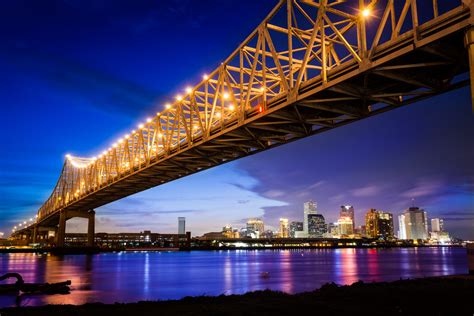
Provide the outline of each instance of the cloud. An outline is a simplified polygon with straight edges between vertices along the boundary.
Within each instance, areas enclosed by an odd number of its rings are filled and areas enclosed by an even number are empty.
[[[345,199],[345,195],[343,194],[338,194],[333,196],[332,196],[327,199],[331,202],[339,202]]]
[[[270,190],[265,192],[264,191],[263,195],[270,198],[276,198],[281,197],[285,195],[285,192],[280,190]]]
[[[308,190],[312,190],[316,188],[320,187],[326,183],[324,180],[320,180],[322,181],[319,181],[313,184],[308,187]]]
[[[367,197],[374,196],[378,194],[380,190],[380,187],[373,185],[368,185],[370,186],[361,187],[350,191],[353,196],[358,197]]]
[[[427,196],[434,195],[440,192],[443,187],[443,183],[441,181],[437,180],[428,180],[424,179],[426,180],[419,180],[417,184],[415,186],[408,190],[404,191],[401,195],[402,197],[409,198],[414,198]]]
[[[237,203],[240,204],[246,204],[250,202],[250,200],[238,200]]]
[[[6,52],[6,59],[24,73],[34,74],[53,85],[57,90],[75,95],[76,99],[80,98],[86,101],[88,105],[98,110],[126,116],[135,115],[144,109],[151,108],[158,99],[164,96],[163,93],[152,91],[133,82],[121,79],[104,72],[85,66],[77,62],[66,59],[60,56],[57,56],[28,48],[29,49],[17,49]]]

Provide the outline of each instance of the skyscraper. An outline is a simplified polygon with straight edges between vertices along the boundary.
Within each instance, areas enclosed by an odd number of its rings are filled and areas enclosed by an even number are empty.
[[[262,236],[264,232],[264,223],[262,219],[258,218],[251,218],[247,220],[247,222],[246,226],[247,230],[251,230],[255,232],[260,236]]]
[[[327,227],[326,225],[324,216],[321,214],[308,214],[308,237],[313,238],[321,238],[327,231]]]
[[[352,229],[353,231],[355,226],[354,213],[354,207],[350,205],[342,205],[340,211],[340,218],[348,217],[349,218],[352,220]]]
[[[289,237],[288,220],[287,218],[280,218],[280,237],[283,238],[287,238]]]
[[[398,221],[399,225],[398,236],[399,239],[407,239],[407,237],[405,225],[405,216],[406,215],[402,214],[398,216]]]
[[[444,230],[444,223],[443,219],[438,218],[434,218],[432,219],[431,220],[431,231],[434,232],[443,232]]]
[[[427,216],[426,212],[418,207],[411,207],[405,211],[399,218],[400,232],[404,231],[404,234],[401,233],[400,236],[404,239],[414,240],[421,239],[428,239],[428,229]]]
[[[178,217],[178,234],[185,234],[185,217]]]
[[[291,223],[290,221],[289,231],[289,235],[291,238],[295,238],[297,236],[295,236],[297,231],[299,232],[303,231],[303,222],[296,221],[292,221]]]
[[[317,203],[311,200],[309,201],[304,203],[304,211],[303,226],[303,230],[307,235],[308,233],[308,216],[312,214],[317,214]]]
[[[375,210],[377,209],[370,209],[366,214],[366,233],[368,237],[374,238],[378,238],[389,239],[393,238],[393,216],[391,213],[380,211]]]

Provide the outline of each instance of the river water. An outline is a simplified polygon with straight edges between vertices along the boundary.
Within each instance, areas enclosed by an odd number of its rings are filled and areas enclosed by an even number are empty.
[[[310,250],[258,250],[170,252],[134,252],[104,253],[96,255],[68,255],[60,256],[18,253],[8,254],[0,254],[0,273],[17,272],[22,274],[26,282],[57,282],[72,280],[71,295],[49,295],[23,296],[19,302],[22,306],[52,304],[82,304],[88,302],[132,302],[142,300],[175,299],[186,296],[232,294],[257,290],[270,289],[293,293],[313,290],[328,282],[334,282],[340,284],[350,284],[359,280],[368,281],[386,281],[407,278],[467,273],[467,259],[466,250],[462,248],[394,248],[390,249],[332,249]],[[15,306],[17,299],[13,296],[0,296],[0,307]]]

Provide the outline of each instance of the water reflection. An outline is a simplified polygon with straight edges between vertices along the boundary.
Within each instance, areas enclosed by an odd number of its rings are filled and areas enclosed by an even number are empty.
[[[241,293],[253,290],[272,289],[292,293],[312,290],[327,282],[333,281],[340,284],[349,284],[359,280],[370,281],[393,280],[401,278],[463,273],[467,270],[467,261],[465,249],[453,248],[412,248],[408,249],[347,249],[236,251],[149,252],[113,253],[94,255],[74,255],[60,256],[29,254],[0,254],[0,273],[11,272],[20,272],[24,277],[26,282],[60,282],[70,279],[72,283],[72,292],[68,295],[36,296],[22,297],[21,305],[66,304],[80,304],[99,301],[107,303],[179,298],[190,295],[213,295]],[[0,306],[15,306],[15,297],[0,296]],[[268,272],[268,277],[262,277],[262,272]]]

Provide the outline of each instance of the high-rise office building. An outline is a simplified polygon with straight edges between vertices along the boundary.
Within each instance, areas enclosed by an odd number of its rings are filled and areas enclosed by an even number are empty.
[[[352,230],[354,230],[355,225],[354,212],[354,207],[350,205],[342,205],[340,211],[340,218],[344,218],[347,217],[351,219],[353,224]]]
[[[405,226],[405,216],[404,214],[400,214],[398,217],[399,230],[398,231],[398,238],[403,240],[407,239],[406,231]]]
[[[443,232],[444,230],[444,223],[443,219],[438,218],[435,218],[431,219],[431,232]]]
[[[354,234],[353,233],[353,222],[351,218],[349,217],[342,217],[340,218],[339,218],[337,223],[339,235],[346,235],[346,236]]]
[[[308,214],[308,237],[311,238],[322,238],[323,236],[327,231],[327,227],[326,225],[324,216],[321,214]]]
[[[310,201],[304,203],[304,211],[303,226],[303,230],[307,235],[308,233],[308,216],[313,214],[317,214],[317,203],[314,201],[310,200]]]
[[[296,232],[300,232],[303,231],[303,222],[295,221],[291,221],[289,227],[289,235],[291,238],[295,238],[296,236]]]
[[[418,207],[409,207],[403,214],[399,216],[399,238],[411,240],[424,239],[428,239],[428,229],[427,216],[426,212]]]
[[[288,220],[287,218],[280,218],[280,237],[283,238],[287,238],[289,237]]]
[[[185,217],[178,217],[178,234],[185,234]]]
[[[393,216],[391,213],[380,211],[375,210],[377,209],[370,209],[366,214],[365,221],[366,219],[366,233],[368,237],[373,238],[378,238],[389,239],[393,238],[394,225],[393,224]]]
[[[247,220],[246,228],[249,230],[251,230],[258,233],[259,236],[262,236],[264,232],[264,223],[262,219],[258,218],[251,218]]]

